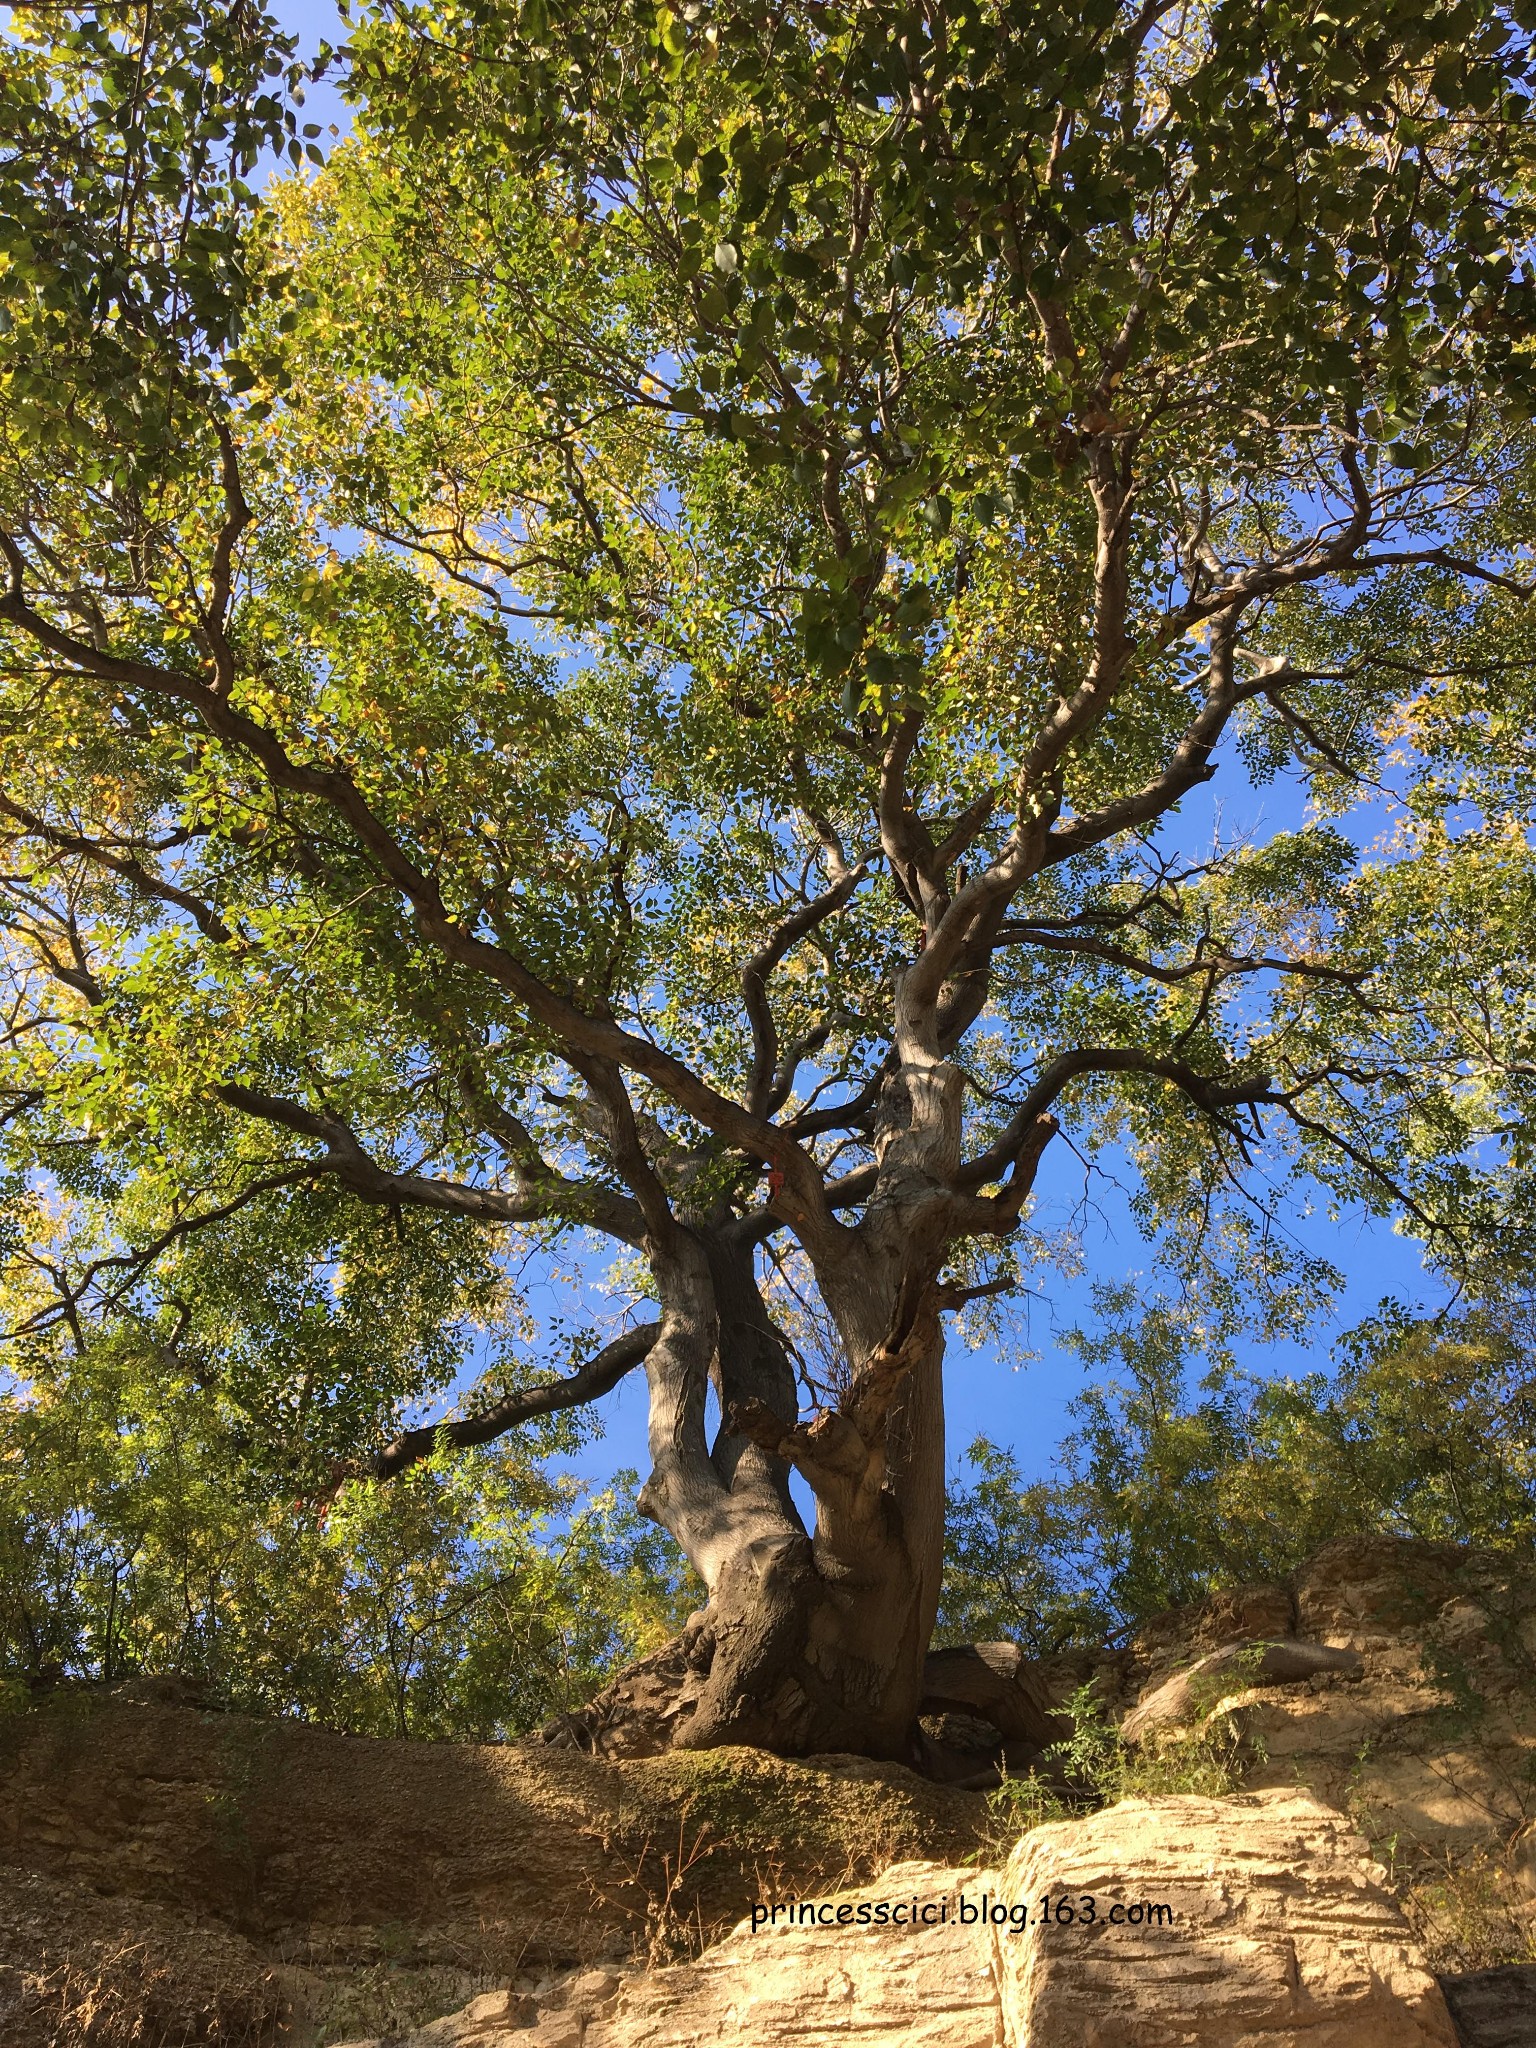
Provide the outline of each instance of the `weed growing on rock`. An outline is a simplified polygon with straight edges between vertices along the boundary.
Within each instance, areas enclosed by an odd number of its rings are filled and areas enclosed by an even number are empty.
[[[977,1861],[1004,1857],[1021,1837],[1040,1825],[1106,1807],[1126,1798],[1186,1792],[1219,1798],[1240,1789],[1245,1761],[1241,1736],[1229,1715],[1209,1714],[1193,1728],[1172,1730],[1136,1746],[1127,1743],[1095,1681],[1087,1681],[1070,1696],[1064,1708],[1073,1721],[1072,1733],[1044,1753],[1045,1776],[1035,1771],[1006,1779],[988,1795],[988,1823]],[[1223,1695],[1233,1689],[1230,1671],[1220,1683]]]
[[[280,2002],[271,1986],[211,1985],[189,1996],[171,1959],[153,1953],[148,1943],[130,1940],[105,1949],[94,1945],[77,1955],[68,1956],[31,1981],[25,2009],[45,2026],[48,2048],[141,2048],[148,2040],[167,2048],[265,2048],[277,2038]]]
[[[987,1795],[988,1822],[981,1845],[968,1861],[985,1865],[1003,1860],[1021,1838],[1035,1828],[1052,1821],[1069,1818],[1076,1809],[1056,1785],[1032,1772],[1023,1776],[1008,1776]]]
[[[1229,1716],[1210,1713],[1189,1728],[1172,1729],[1133,1746],[1125,1741],[1107,1703],[1091,1680],[1072,1694],[1066,1705],[1073,1722],[1073,1734],[1047,1752],[1083,1805],[1098,1807],[1129,1797],[1184,1793],[1222,1797],[1240,1788],[1243,1763],[1239,1733]],[[1221,1679],[1218,1690],[1223,1696],[1233,1691],[1233,1673]]]
[[[284,2048],[318,2048],[363,2037],[391,2037],[409,2034],[482,1993],[505,1986],[507,1973],[463,1970],[441,1965],[406,1966],[382,1961],[358,1966],[334,1966],[291,1973],[287,1986],[291,1998],[290,2032],[282,2037]]]
[[[722,1844],[711,1839],[707,1822],[689,1827],[691,1807],[685,1805],[678,1817],[676,1845],[657,1852],[653,1837],[647,1836],[633,1857],[614,1856],[621,1876],[617,1887],[593,1882],[592,1889],[605,1905],[620,1905],[633,1922],[632,1954],[648,1967],[658,1967],[696,1956],[716,1930],[707,1925],[700,1899],[696,1895],[696,1869],[716,1853]]]

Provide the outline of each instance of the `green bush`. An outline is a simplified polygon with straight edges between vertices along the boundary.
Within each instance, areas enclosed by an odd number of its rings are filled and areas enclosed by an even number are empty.
[[[989,1819],[981,1854],[1005,1857],[1022,1836],[1040,1825],[1113,1804],[1122,1799],[1180,1793],[1222,1797],[1240,1788],[1242,1758],[1237,1733],[1225,1718],[1213,1718],[1190,1730],[1170,1731],[1163,1739],[1134,1746],[1125,1742],[1117,1720],[1095,1682],[1081,1685],[1064,1704],[1072,1724],[1071,1733],[1046,1751],[1039,1770],[1005,1778],[988,1796]]]

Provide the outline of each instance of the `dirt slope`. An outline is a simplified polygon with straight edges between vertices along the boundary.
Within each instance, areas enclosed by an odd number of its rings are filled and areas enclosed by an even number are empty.
[[[847,1758],[795,1764],[743,1750],[615,1763],[541,1747],[379,1741],[80,1689],[0,1730],[0,1862],[58,1876],[89,1890],[197,1910],[290,1960],[370,1962],[382,1957],[473,1968],[492,1960],[573,1962],[644,1939],[658,1914],[716,1925],[739,1918],[766,1882],[809,1885],[866,1874],[900,1854],[966,1855],[985,1812],[978,1797],[928,1784],[904,1770]]]

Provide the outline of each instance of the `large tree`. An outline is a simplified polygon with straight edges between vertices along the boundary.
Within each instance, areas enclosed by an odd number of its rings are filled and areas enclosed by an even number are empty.
[[[288,48],[257,12],[172,5],[22,13],[5,58],[0,448],[10,1144],[53,1235],[21,1250],[22,1333],[88,1350],[93,1326],[131,1316],[162,1345],[188,1344],[222,1247],[282,1242],[343,1288],[357,1245],[389,1246],[446,1315],[495,1324],[528,1257],[607,1245],[620,1316],[586,1346],[498,1363],[455,1415],[374,1449],[377,1474],[596,1399],[644,1361],[653,1469],[642,1497],[709,1588],[688,1635],[673,1740],[907,1753],[942,1562],[944,1316],[1022,1270],[1035,1178],[1052,1147],[1110,1148],[1168,1249],[1257,1296],[1280,1274],[1286,1191],[1402,1216],[1442,1260],[1522,1252],[1530,1059],[1524,527],[1531,401],[1531,56],[1520,10],[1485,3],[1096,0],[1079,11],[971,0],[646,5],[382,0],[341,55],[357,130],[320,171],[251,191],[271,152],[309,153]],[[442,1383],[387,1344],[375,1372],[355,1321],[345,1346],[309,1355],[289,1416],[344,1477],[374,1425]],[[1225,838],[1198,804],[1224,758],[1236,790],[1286,777],[1313,799],[1292,829]],[[282,1369],[283,1294],[244,1271]]]

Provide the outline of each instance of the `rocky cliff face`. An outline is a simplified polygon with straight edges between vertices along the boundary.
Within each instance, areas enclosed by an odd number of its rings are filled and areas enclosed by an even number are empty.
[[[1003,1872],[1003,1895],[1036,1905],[1043,1900],[1095,1901],[1094,1919],[1039,1919],[1024,1939],[1000,1950],[1004,2038],[1011,2048],[1094,2041],[1106,2048],[1359,2048],[1456,2048],[1450,2016],[1379,1864],[1343,1817],[1306,1792],[1269,1790],[1222,1799],[1181,1796],[1124,1802],[1087,1818],[1041,1827],[1022,1841]]]
[[[1444,1972],[1466,1972],[1513,1956],[1536,1955],[1536,1781],[1536,1584],[1504,1562],[1454,1547],[1364,1538],[1328,1546],[1289,1587],[1242,1588],[1152,1624],[1125,1653],[1101,1661],[1098,1672],[1132,1735],[1171,1725],[1222,1727],[1235,1739],[1248,1788],[1305,1786],[1354,1819],[1383,1859],[1431,1961]],[[1290,1672],[1251,1670],[1262,1643],[1293,1653]],[[1053,1674],[1058,1690],[1086,1671],[1076,1664]],[[1308,1671],[1307,1646],[1324,1654]]]
[[[898,1864],[875,1885],[814,1904],[817,1925],[740,1926],[688,1965],[629,1975],[589,1973],[539,1999],[489,1998],[404,2040],[398,2048],[690,2048],[701,2041],[739,2048],[792,2039],[799,2048],[1293,2048],[1457,2048],[1450,2014],[1377,1865],[1344,1819],[1307,1793],[1264,1791],[1220,1801],[1186,1796],[1126,1801],[1098,1814],[1033,1830],[999,1871]],[[379,2038],[351,2048],[386,2048]]]
[[[982,1800],[858,1758],[791,1764],[755,1751],[723,1751],[617,1763],[552,1749],[375,1741],[168,1703],[169,1687],[151,1684],[107,1694],[61,1693],[29,1716],[0,1724],[0,2041],[4,2048],[62,2048],[59,2013],[72,2000],[96,2013],[79,2041],[103,2048],[208,2042],[251,2048],[284,2001],[308,2019],[293,2038],[334,2038],[350,2014],[391,2013],[402,2023],[460,2003],[472,1991],[515,1975],[637,1953],[665,1956],[733,1922],[770,1886],[807,1891],[856,1880],[915,1852],[958,1859],[973,1851],[986,1816]],[[132,2032],[133,1988],[142,1978],[151,2019]],[[125,2015],[120,2033],[109,2030],[106,2006]],[[112,1987],[92,2006],[90,1984]]]
[[[671,1921],[710,1929],[737,1918],[769,1881],[826,1886],[920,1851],[962,1857],[976,1846],[982,1803],[901,1769],[843,1757],[804,1765],[741,1749],[614,1763],[548,1748],[371,1740],[165,1704],[153,1686],[145,1696],[68,1694],[0,1730],[0,1860],[101,1892],[196,1910],[259,1942],[305,1957],[368,1962],[383,1954],[448,1965],[507,1955],[558,1965],[648,1939],[663,1898]]]
[[[1023,1742],[1021,1697],[1036,1720],[1091,1677],[1138,1751],[1218,1728],[1252,1803],[1199,1821],[1212,1885],[1197,1913],[1206,1946],[1160,1950],[1156,1931],[1087,1948],[1067,1924],[990,1958],[988,1988],[952,2010],[935,2004],[937,1978],[970,1968],[937,1942],[857,1941],[837,1965],[819,1938],[796,1960],[760,1930],[725,1934],[759,1899],[824,1896],[921,1856],[934,1886],[968,1884],[990,1821],[984,1796],[846,1758],[791,1765],[748,1751],[617,1761],[536,1745],[504,1749],[364,1741],[172,1704],[164,1687],[62,1695],[0,1729],[0,2039],[10,2048],[255,2042],[285,2004],[299,2018],[289,2042],[407,2036],[420,2021],[479,1994],[436,2041],[508,2035],[508,2048],[657,2048],[686,2032],[747,1966],[766,1973],[757,2039],[812,2026],[810,1985],[834,2001],[815,2023],[844,2040],[911,2039],[916,2005],[955,2028],[1008,2025],[1014,2048],[1034,2039],[1157,2048],[1159,1999],[1205,1999],[1215,2031],[1165,2035],[1194,2044],[1285,2041],[1282,1990],[1320,1982],[1341,2009],[1342,2043],[1449,2041],[1452,2021],[1420,1985],[1438,1971],[1463,2040],[1480,2048],[1528,2048],[1536,2033],[1536,1590],[1496,1560],[1447,1547],[1373,1541],[1332,1546],[1289,1586],[1239,1589],[1148,1626],[1127,1649],[1017,1671],[1004,1659],[950,1660],[937,1706],[970,1724],[970,1771],[986,1764],[986,1701],[998,1693],[1011,1763]],[[1195,1812],[1154,1805],[1133,1826],[1129,1807],[1038,1830],[1008,1869],[1018,1886],[1195,1883],[1182,1859]],[[1290,1820],[1289,1850],[1269,1825],[1303,1792],[1327,1820]],[[1352,1955],[1357,2000],[1317,1959]],[[1271,2013],[1257,2032],[1232,2032],[1248,2009]],[[1332,2044],[1314,2013],[1306,2048]]]

